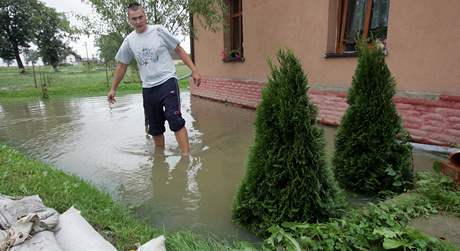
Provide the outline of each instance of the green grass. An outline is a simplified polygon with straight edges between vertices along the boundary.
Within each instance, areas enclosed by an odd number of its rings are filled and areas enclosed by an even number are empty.
[[[280,246],[290,248],[299,247],[303,250],[383,250],[387,249],[398,250],[459,250],[454,245],[431,236],[426,235],[411,227],[410,223],[413,219],[436,214],[460,217],[460,191],[455,189],[452,179],[436,173],[420,172],[417,176],[417,180],[415,189],[407,192],[388,200],[375,204],[370,203],[365,207],[347,211],[343,217],[323,223],[284,223],[279,226],[272,226],[269,230],[272,234],[269,239],[264,242],[273,248]]]
[[[109,83],[107,80],[105,66],[96,66],[89,69],[83,65],[61,67],[58,72],[54,72],[49,66],[35,67],[35,81],[32,68],[28,67],[25,74],[20,74],[18,69],[13,67],[0,67],[0,97],[2,100],[33,99],[42,98],[41,81],[39,72],[45,73],[49,79],[48,94],[50,98],[73,96],[101,96],[106,95],[111,85],[112,72],[108,72],[109,78]],[[117,90],[117,95],[122,95],[132,93],[141,93],[141,87],[137,77],[132,77],[135,75],[129,69],[127,74]],[[178,77],[186,75],[189,71],[188,67],[180,63],[176,68]],[[184,89],[188,88],[188,81],[185,79],[180,82],[180,88]],[[38,88],[34,87],[36,81]]]
[[[133,217],[128,209],[114,203],[109,195],[99,191],[93,186],[75,176],[69,175],[51,166],[35,160],[30,159],[8,146],[0,145],[0,193],[11,196],[24,196],[38,194],[46,206],[54,208],[61,213],[73,206],[81,211],[82,215],[90,222],[93,227],[120,250],[129,250],[136,249],[136,243],[144,243],[157,235],[165,234],[166,238],[167,250],[244,250],[252,250],[250,245],[242,242],[234,243],[227,243],[210,237],[202,236],[189,232],[168,233],[161,229],[155,229]]]

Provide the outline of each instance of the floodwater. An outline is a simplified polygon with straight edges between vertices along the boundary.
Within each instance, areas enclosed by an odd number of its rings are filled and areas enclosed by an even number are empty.
[[[166,147],[161,151],[155,150],[151,139],[147,139],[144,130],[144,121],[141,95],[131,95],[120,97],[115,105],[109,108],[105,97],[82,98],[16,103],[0,103],[0,142],[9,144],[33,157],[52,164],[65,171],[79,176],[111,194],[118,201],[130,207],[138,216],[156,227],[164,227],[169,230],[189,230],[217,236],[224,239],[257,240],[257,238],[231,223],[231,209],[234,197],[245,171],[245,163],[254,135],[253,123],[255,119],[255,111],[190,96],[189,92],[183,92],[181,96],[183,114],[189,134],[191,146],[191,157],[181,157],[174,135],[168,128],[165,135]],[[442,158],[429,153],[414,151],[414,162],[417,170],[431,170],[433,160]],[[335,128],[324,127],[327,144],[328,157],[332,154]]]

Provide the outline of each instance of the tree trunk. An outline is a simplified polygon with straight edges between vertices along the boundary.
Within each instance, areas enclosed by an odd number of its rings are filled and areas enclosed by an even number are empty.
[[[17,63],[19,69],[21,69],[21,73],[25,73],[25,69],[21,59],[20,57],[19,50],[16,45],[14,49],[15,56]]]

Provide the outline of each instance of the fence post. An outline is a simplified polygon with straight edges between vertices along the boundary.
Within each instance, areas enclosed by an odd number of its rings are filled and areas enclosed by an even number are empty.
[[[47,86],[50,87],[51,87],[51,79],[49,75],[49,74],[50,73],[46,74]]]
[[[37,84],[36,75],[34,64],[33,60],[32,62],[32,66],[34,79],[35,88],[38,88]]]
[[[42,92],[42,96],[44,99],[48,99],[49,98],[46,80],[47,78],[45,74],[41,72],[40,73],[40,79]]]

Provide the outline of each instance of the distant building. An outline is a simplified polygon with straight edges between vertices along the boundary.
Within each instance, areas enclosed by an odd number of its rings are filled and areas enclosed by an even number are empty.
[[[81,56],[80,56],[76,53],[75,52],[71,52],[66,58],[64,63],[75,65],[75,64],[79,64],[82,60]]]
[[[69,55],[65,58],[64,63],[73,65],[78,64],[78,63],[75,56],[73,55]]]

